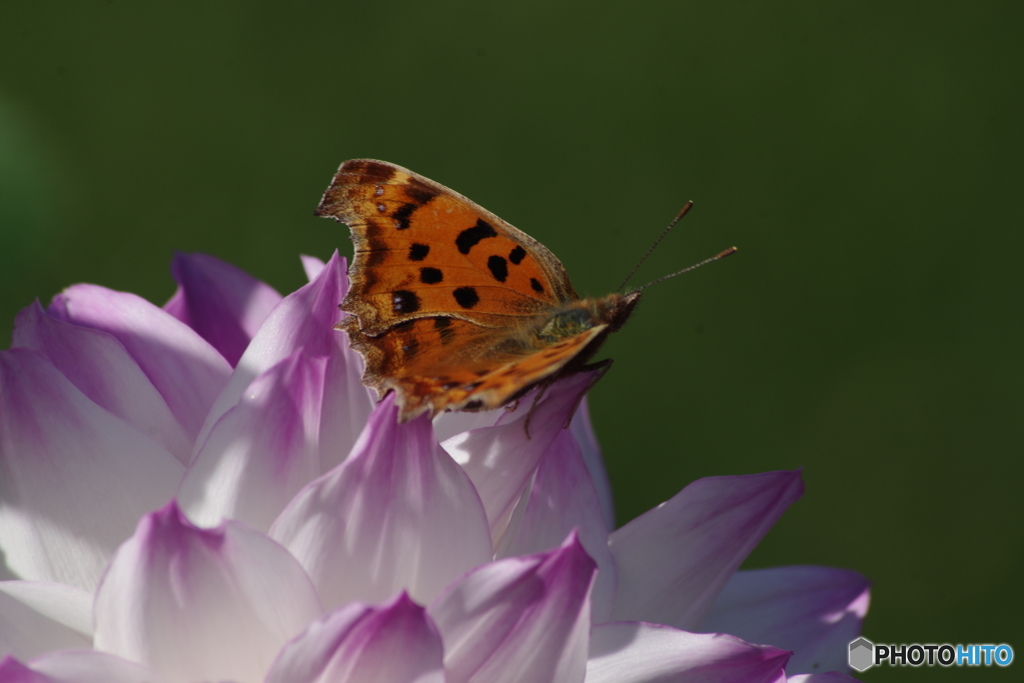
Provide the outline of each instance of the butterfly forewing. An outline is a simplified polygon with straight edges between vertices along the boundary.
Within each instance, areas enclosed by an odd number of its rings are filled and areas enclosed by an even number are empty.
[[[316,213],[332,216],[349,225],[356,245],[349,293],[341,307],[359,317],[359,327],[366,335],[377,335],[403,321],[442,315],[466,320],[488,328],[512,327],[517,316],[534,316],[552,307],[577,298],[560,263],[543,245],[456,192],[395,165],[373,160],[353,160],[342,164]]]

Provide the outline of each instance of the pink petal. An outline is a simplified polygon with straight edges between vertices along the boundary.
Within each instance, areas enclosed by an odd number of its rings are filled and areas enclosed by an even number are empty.
[[[325,266],[325,263],[320,259],[316,257],[305,255],[300,255],[300,260],[308,281],[312,282],[319,274]]]
[[[766,474],[705,478],[692,483],[667,502],[647,512],[611,534],[610,547],[619,569],[619,585],[613,617],[618,620],[648,621],[696,631],[722,588],[738,566],[789,505],[801,495],[803,489],[799,472],[771,472]]]
[[[392,394],[376,408],[350,457],[336,469],[319,478],[298,494],[271,529],[271,536],[289,548],[310,574],[328,608],[356,600],[378,602],[405,590],[421,603],[434,598],[443,587],[470,569],[491,559],[491,545],[482,506],[467,476],[437,444],[427,417],[399,425]]]
[[[327,472],[342,462],[348,455],[366,424],[377,400],[362,383],[363,361],[359,355],[348,347],[348,339],[344,332],[340,332],[327,358],[321,414],[319,439],[321,459],[321,472]]]
[[[472,683],[569,682],[583,680],[590,627],[590,592],[596,567],[573,533],[559,549],[538,555],[505,559],[479,567],[448,588],[427,610],[440,631],[445,647],[447,683]]]
[[[166,675],[170,681],[225,680],[260,681],[280,648],[321,613],[313,585],[294,558],[265,536],[239,523],[227,522],[219,529],[205,530],[192,526],[173,503],[142,518],[134,535],[117,552],[96,594],[95,609],[95,648],[150,666]]]
[[[354,603],[338,609],[310,626],[307,631],[285,646],[266,679],[267,683],[444,683],[443,652],[440,636],[422,608],[413,602],[403,593],[389,605],[376,608]]]
[[[461,433],[476,429],[494,426],[505,413],[504,409],[500,409],[473,412],[453,411],[439,413],[434,419],[434,429],[439,441],[443,442]]]
[[[846,675],[833,671],[815,674],[801,674],[787,678],[787,683],[858,683],[858,680]]]
[[[17,660],[9,656],[0,662],[0,683],[51,683],[53,679],[50,679],[44,675],[33,671]]]
[[[192,449],[191,439],[172,413],[163,397],[120,342],[107,332],[64,322],[48,316],[37,301],[17,315],[11,346],[34,350],[47,358],[82,392],[98,405],[133,424],[143,432],[150,435],[184,464],[188,463]]]
[[[322,429],[328,430],[321,440],[326,446],[347,451],[359,433],[348,428],[356,420],[361,426],[372,407],[369,393],[360,386],[361,358],[348,348],[348,340],[342,332],[332,329],[342,316],[338,306],[346,291],[345,262],[336,252],[315,280],[284,298],[266,319],[239,361],[229,381],[216,400],[197,439],[197,444],[201,446],[212,428],[225,413],[237,404],[254,379],[300,349],[311,357],[332,357],[328,370],[328,392],[339,392],[338,396],[324,395]],[[354,394],[359,400],[350,400]],[[334,425],[336,419],[342,427]],[[351,388],[359,385],[358,391]]]
[[[593,381],[594,372],[576,374],[554,384],[535,405],[535,393],[529,394],[521,400],[518,408],[514,413],[501,415],[498,425],[462,433],[445,441],[442,445],[466,470],[484,503],[493,541],[497,543],[504,532],[513,509],[519,500],[544,453],[567,424],[580,400],[582,394]],[[529,418],[529,434],[525,426]]]
[[[579,444],[582,454],[601,505],[602,513],[607,532],[615,529],[615,515],[611,487],[596,435],[593,429],[589,412],[587,397],[584,397],[570,424],[571,431]]]
[[[573,529],[577,530],[581,544],[599,568],[592,595],[592,617],[595,624],[609,619],[614,601],[617,572],[614,560],[608,547],[608,538],[600,502],[576,441],[567,429],[560,432],[544,455],[527,498],[518,507],[496,552],[497,557],[532,554],[555,548]]]
[[[319,431],[326,359],[307,356],[300,350],[266,371],[252,383],[239,403],[225,414],[214,427],[186,474],[178,493],[179,506],[200,526],[214,526],[225,518],[243,521],[264,533],[299,490],[320,474]]]
[[[752,645],[730,635],[689,633],[666,626],[634,622],[615,622],[595,626],[592,631],[585,683],[773,683],[779,679],[790,653],[767,646]]]
[[[262,322],[282,298],[276,290],[239,269],[212,256],[200,253],[188,254],[176,253],[171,269],[179,288],[163,309],[190,327],[217,349],[231,365],[235,365]]]
[[[736,572],[715,602],[701,628],[705,630],[729,632],[752,642],[767,643],[796,652],[787,667],[787,672],[794,673],[821,671],[847,671],[847,645],[859,636],[862,622],[867,610],[870,582],[858,573],[847,570],[808,565]]]
[[[94,404],[43,357],[29,350],[16,349],[0,353],[0,496],[0,542],[7,566],[18,578],[65,583],[92,592],[116,547],[129,536],[139,515],[171,498],[185,469],[166,449],[125,421]]]
[[[91,615],[92,595],[86,591],[61,584],[37,582],[3,581],[0,585],[0,657],[11,655],[26,660],[49,651],[67,648],[90,648],[92,640]]]
[[[87,650],[67,650],[50,653],[32,661],[28,667],[10,659],[0,664],[0,683],[164,683],[165,679],[154,671],[142,666],[108,654]]]
[[[190,439],[194,440],[210,407],[230,375],[231,369],[220,353],[190,328],[156,306],[133,294],[118,292],[94,285],[82,284],[72,286],[55,297],[47,312],[60,320],[108,332],[120,341],[163,397]]]

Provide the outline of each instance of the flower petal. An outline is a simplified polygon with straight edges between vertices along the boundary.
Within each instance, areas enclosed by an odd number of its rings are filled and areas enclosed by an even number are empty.
[[[348,460],[301,491],[273,525],[270,535],[287,547],[309,572],[327,608],[357,600],[378,602],[405,590],[421,603],[433,599],[439,591],[460,575],[491,558],[490,538],[482,506],[465,472],[438,446],[427,417],[399,425],[392,394],[377,407]]]
[[[607,532],[615,529],[615,517],[613,500],[610,482],[603,461],[600,448],[590,418],[587,398],[585,395],[570,424],[570,428],[579,445],[588,471],[599,499]]]
[[[786,668],[789,673],[821,671],[848,671],[847,645],[860,634],[861,625],[868,608],[870,582],[858,573],[849,570],[810,566],[794,566],[737,572],[719,595],[701,629],[732,633],[751,642],[767,643],[796,652]]]
[[[120,342],[107,332],[64,322],[48,316],[36,301],[17,315],[11,346],[34,350],[48,359],[82,392],[98,405],[133,424],[143,432],[150,435],[184,464],[188,463],[192,450],[192,442],[156,388]]]
[[[582,372],[555,383],[542,398],[536,398],[536,393],[529,394],[521,400],[516,412],[502,414],[497,425],[473,430],[448,439],[442,445],[468,473],[484,504],[491,529],[492,538],[496,546],[505,530],[510,516],[535,471],[542,456],[571,417],[582,396],[594,379],[594,372]]]
[[[50,653],[34,660],[26,667],[12,658],[0,663],[0,683],[162,683],[166,680],[155,672],[145,667],[105,653],[86,650],[67,650]]]
[[[766,474],[705,478],[692,483],[667,502],[647,512],[611,534],[609,544],[619,570],[619,583],[613,615],[616,620],[635,620],[666,624],[686,630],[696,630],[729,577],[787,507],[802,494],[802,484],[799,472],[771,472]]]
[[[439,441],[443,442],[459,434],[475,429],[494,426],[505,413],[504,409],[500,409],[473,412],[457,411],[442,412],[435,416],[433,421],[435,433]]]
[[[730,635],[689,633],[666,626],[636,622],[615,622],[595,626],[591,634],[589,658],[587,664],[586,683],[773,683],[783,676],[783,668],[790,653],[768,646],[752,645]]]
[[[170,269],[179,287],[164,307],[167,312],[190,327],[217,349],[231,366],[235,365],[262,322],[282,298],[276,290],[234,266],[207,254],[197,253],[192,254],[176,253]]]
[[[508,530],[496,552],[497,557],[532,554],[555,548],[575,527],[585,551],[596,561],[599,569],[593,590],[592,618],[595,623],[606,621],[610,616],[614,600],[617,572],[614,560],[608,547],[608,537],[599,500],[578,445],[571,432],[562,430],[544,455],[528,495],[513,514]]]
[[[304,633],[285,646],[267,676],[266,683],[445,683],[442,644],[436,629],[423,610],[403,593],[388,606],[375,607],[354,603],[338,609],[310,626]]]
[[[858,680],[851,677],[834,671],[815,674],[803,674],[792,676],[787,679],[787,683],[858,683]]]
[[[296,493],[320,474],[319,440],[320,414],[326,358],[308,357],[300,350],[266,371],[252,383],[239,403],[225,414],[215,426],[184,477],[178,495],[179,507],[199,526],[215,526],[225,518],[243,521],[264,533]]]
[[[147,435],[93,403],[43,357],[29,350],[17,349],[0,352],[0,543],[8,567],[18,578],[65,583],[92,592],[116,547],[129,536],[138,516],[171,498],[183,473],[183,465]]]
[[[56,296],[46,313],[63,321],[108,332],[120,341],[160,393],[190,439],[194,440],[210,407],[230,375],[231,367],[220,353],[190,328],[156,306],[133,294],[118,292],[94,285],[80,284],[71,287]]]
[[[153,667],[173,681],[221,680],[260,681],[280,648],[321,613],[313,586],[295,559],[275,542],[240,523],[228,522],[218,529],[203,530],[191,525],[173,502],[141,520],[134,536],[119,548],[96,594],[95,609],[95,648]]]
[[[350,425],[353,420],[364,420],[373,406],[366,389],[360,389],[359,401],[348,401],[349,385],[358,382],[362,366],[357,354],[349,349],[347,339],[343,333],[333,329],[341,316],[338,306],[347,290],[347,279],[344,272],[345,260],[336,253],[313,281],[284,298],[264,322],[239,361],[230,379],[214,403],[197,439],[197,445],[201,447],[213,426],[224,414],[238,403],[244,392],[256,377],[300,349],[310,356],[337,356],[332,362],[340,367],[328,370],[329,382],[338,382],[338,378],[352,375],[342,383],[341,398],[324,397],[325,412],[329,407],[333,412],[324,414],[323,426],[336,417],[341,417],[343,425]],[[328,443],[344,440],[332,431],[327,438]],[[349,433],[345,434],[353,443],[358,432]]]
[[[8,656],[2,661],[0,661],[0,683],[51,683],[51,679],[30,669],[13,657]]]
[[[445,647],[445,664],[448,683],[578,682],[583,680],[590,627],[590,591],[597,568],[573,533],[560,548],[544,554],[506,559],[479,567],[448,588],[427,610],[440,631]]]
[[[27,660],[49,651],[68,648],[90,648],[92,642],[91,615],[92,595],[86,591],[62,584],[38,582],[4,581],[0,583],[0,657],[11,655]]]
[[[300,255],[300,260],[308,281],[313,281],[325,267],[325,263],[317,257],[305,255]]]

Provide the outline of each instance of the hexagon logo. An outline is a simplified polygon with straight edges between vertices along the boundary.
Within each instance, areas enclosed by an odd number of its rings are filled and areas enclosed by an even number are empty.
[[[858,672],[862,672],[873,666],[873,656],[874,644],[865,638],[861,637],[849,643],[848,662],[851,667]]]

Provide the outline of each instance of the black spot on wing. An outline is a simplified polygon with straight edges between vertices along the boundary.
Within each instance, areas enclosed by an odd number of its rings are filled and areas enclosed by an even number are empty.
[[[495,255],[488,257],[487,266],[495,280],[499,282],[505,282],[507,278],[508,274],[507,262],[505,258]]]
[[[526,253],[522,246],[516,246],[510,253],[508,258],[511,263],[515,265],[519,265],[525,257]]]
[[[433,200],[440,193],[416,178],[409,178],[408,185],[404,188],[404,192],[407,197],[421,206]]]
[[[410,228],[410,218],[413,212],[418,208],[418,204],[409,203],[404,204],[392,214],[392,217],[395,222],[395,227],[399,230],[404,230]]]
[[[493,226],[479,218],[477,222],[473,227],[461,231],[456,239],[456,245],[460,253],[465,255],[482,240],[487,238],[496,237],[497,233]]]
[[[479,301],[479,297],[475,288],[473,287],[461,287],[453,290],[453,295],[458,305],[465,309],[472,309]]]
[[[451,319],[444,317],[436,317],[433,318],[435,330],[438,332],[442,345],[447,345],[454,339],[455,335],[454,330],[451,329]]]
[[[415,243],[410,246],[408,257],[409,261],[423,261],[429,253],[430,249],[429,245],[419,243]]]
[[[406,290],[398,290],[392,293],[392,300],[393,312],[397,314],[403,314],[414,313],[420,309],[420,301],[417,295],[413,292]]]
[[[535,291],[539,293],[543,293],[544,289],[541,283],[535,278],[530,279],[531,288]]]
[[[420,281],[424,284],[436,284],[442,282],[443,278],[443,272],[439,269],[431,267],[424,267],[420,269]]]
[[[390,180],[395,174],[395,169],[388,165],[372,161],[356,161],[345,162],[340,170],[340,174],[350,174],[359,176],[362,181],[367,182],[372,181],[380,183],[384,183]]]

